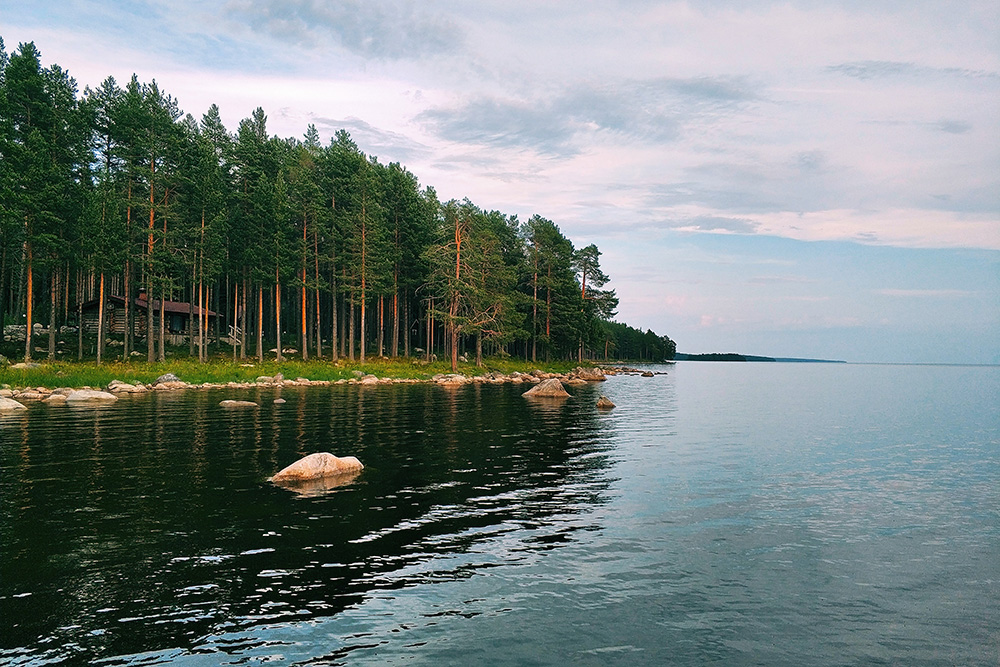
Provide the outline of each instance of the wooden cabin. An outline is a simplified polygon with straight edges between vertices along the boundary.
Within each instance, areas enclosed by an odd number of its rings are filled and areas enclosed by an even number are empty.
[[[177,345],[185,343],[190,332],[191,305],[187,302],[169,301],[163,303],[165,323],[165,337],[170,344]],[[125,316],[125,297],[112,295],[107,298],[104,315],[109,335],[124,335],[127,324]],[[135,315],[135,335],[139,338],[146,337],[149,305],[144,293],[134,299]],[[86,333],[97,334],[99,317],[98,300],[94,299],[83,304],[81,308],[82,324]],[[151,302],[153,309],[152,323],[155,336],[159,325],[160,301],[155,299]],[[218,314],[211,310],[206,309],[209,336],[213,331]],[[195,327],[201,311],[198,306],[194,306]]]

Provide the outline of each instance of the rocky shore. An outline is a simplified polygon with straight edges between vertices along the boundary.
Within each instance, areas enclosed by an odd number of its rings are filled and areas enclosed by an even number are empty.
[[[565,385],[581,385],[605,380],[607,376],[622,374],[641,374],[641,370],[624,367],[579,367],[567,373],[548,373],[537,369],[529,373],[514,372],[507,374],[495,372],[474,376],[458,374],[438,374],[428,379],[394,378],[382,378],[355,370],[355,378],[332,381],[303,378],[287,379],[281,374],[257,377],[254,382],[237,382],[190,384],[171,374],[162,375],[150,384],[131,384],[117,380],[110,381],[105,387],[58,388],[34,387],[14,388],[4,385],[0,392],[0,411],[20,410],[25,402],[41,401],[47,403],[92,404],[116,401],[120,396],[153,392],[204,389],[228,389],[239,390],[260,387],[279,387],[353,385],[436,384],[445,387],[454,387],[470,384],[527,384],[536,385],[550,379],[554,379]]]

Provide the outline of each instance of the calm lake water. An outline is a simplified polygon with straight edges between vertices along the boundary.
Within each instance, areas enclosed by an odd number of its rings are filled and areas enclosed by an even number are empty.
[[[201,665],[243,664],[722,665],[998,665],[1000,656],[1000,368],[680,362],[652,378],[618,376],[602,384],[571,388],[572,398],[558,403],[523,399],[524,386],[444,387],[418,385],[176,393],[127,398],[94,411],[34,404],[25,414],[0,417],[0,664]],[[301,494],[272,485],[265,478],[302,455],[317,451],[359,456],[367,468],[346,485]],[[260,400],[257,411],[227,411],[217,405],[224,397]],[[602,392],[619,405],[609,413],[593,408]]]

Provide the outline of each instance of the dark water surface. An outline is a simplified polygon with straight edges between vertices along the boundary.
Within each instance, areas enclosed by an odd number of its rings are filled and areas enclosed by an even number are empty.
[[[33,404],[26,414],[0,416],[0,665],[85,664],[449,664],[1000,665],[1000,368],[680,363],[653,378],[616,377],[601,385],[575,386],[566,402],[528,401],[522,385],[450,388],[422,385],[170,393],[127,398],[95,410]],[[265,477],[315,450],[358,456],[367,468],[342,486],[304,494],[272,486]],[[226,410],[217,405],[224,397],[259,400],[260,410]],[[602,392],[620,406],[607,414],[592,407]]]

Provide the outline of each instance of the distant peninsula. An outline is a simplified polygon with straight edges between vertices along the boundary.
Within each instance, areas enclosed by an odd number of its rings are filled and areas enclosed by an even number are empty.
[[[678,361],[714,361],[737,362],[774,362],[797,363],[846,363],[846,361],[802,358],[779,358],[731,353],[688,354],[679,352],[675,354],[674,359]]]

